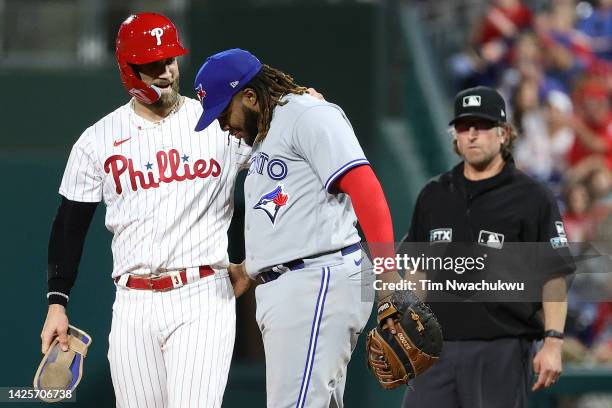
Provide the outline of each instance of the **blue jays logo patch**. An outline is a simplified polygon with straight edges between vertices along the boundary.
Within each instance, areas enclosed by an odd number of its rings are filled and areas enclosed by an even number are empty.
[[[289,194],[283,193],[283,185],[279,185],[272,191],[262,196],[258,202],[253,208],[263,210],[268,216],[273,225],[274,225],[277,216],[281,208],[287,204],[289,198]]]
[[[197,96],[201,104],[203,104],[203,100],[206,96],[206,91],[203,89],[202,84],[198,84],[198,85],[195,89]]]

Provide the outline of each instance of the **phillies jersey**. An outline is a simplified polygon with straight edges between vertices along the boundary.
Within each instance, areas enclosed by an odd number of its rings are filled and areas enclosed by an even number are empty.
[[[336,105],[305,95],[290,94],[283,98],[288,103],[275,107],[269,131],[264,141],[254,144],[248,174],[245,181],[245,225],[246,267],[249,275],[254,276],[264,269],[297,259],[337,250],[360,241],[356,227],[357,219],[348,194],[331,192],[336,180],[353,167],[369,164],[349,122],[341,108]]]
[[[203,109],[198,101],[183,96],[184,101],[178,109],[158,123],[151,122],[135,114],[131,100],[84,131],[73,147],[58,192],[71,201],[88,202],[104,201],[106,208],[105,226],[112,233],[113,279],[125,273],[144,274],[204,265],[210,265],[223,268],[229,264],[227,252],[227,233],[233,212],[233,195],[237,173],[250,157],[250,148],[220,129],[218,122],[214,122],[202,133],[193,130]]]

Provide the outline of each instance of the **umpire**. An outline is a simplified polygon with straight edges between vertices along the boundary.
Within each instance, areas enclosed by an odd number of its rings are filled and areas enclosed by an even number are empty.
[[[455,117],[450,123],[455,151],[464,160],[449,171],[434,178],[422,189],[416,203],[409,232],[403,241],[407,243],[416,242],[469,243],[475,248],[480,245],[503,250],[504,242],[546,242],[549,246],[554,243],[556,248],[568,246],[556,202],[549,191],[516,168],[510,152],[518,134],[507,121],[505,103],[498,91],[485,87],[477,87],[460,91],[455,98]],[[430,291],[426,299],[439,320],[443,330],[444,344],[439,362],[422,375],[416,378],[405,394],[403,407],[459,408],[526,407],[529,391],[549,387],[561,374],[561,350],[567,306],[565,275],[573,270],[568,263],[561,274],[547,276],[542,279],[543,298],[537,302],[435,302]],[[533,358],[533,340],[544,338],[543,345]],[[460,275],[450,271],[456,280],[469,279],[468,273]],[[545,294],[555,292],[563,294],[552,301]],[[533,371],[539,376],[532,387]],[[424,279],[424,272],[417,272],[416,278]]]

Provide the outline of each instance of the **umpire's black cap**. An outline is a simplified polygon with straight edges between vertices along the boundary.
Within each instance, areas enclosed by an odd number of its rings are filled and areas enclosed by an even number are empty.
[[[477,117],[487,119],[496,122],[506,122],[506,107],[504,99],[495,89],[483,86],[477,86],[477,87],[466,89],[459,92],[455,97],[454,108],[455,115],[448,125],[452,126],[457,119],[465,117]]]

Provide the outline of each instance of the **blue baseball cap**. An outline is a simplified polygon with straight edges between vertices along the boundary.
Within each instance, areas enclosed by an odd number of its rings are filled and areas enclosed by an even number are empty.
[[[211,124],[229,104],[233,96],[243,88],[262,68],[261,62],[250,52],[237,48],[220,52],[209,57],[200,68],[196,76],[194,87],[203,108],[203,112],[194,130],[201,131]]]

